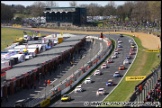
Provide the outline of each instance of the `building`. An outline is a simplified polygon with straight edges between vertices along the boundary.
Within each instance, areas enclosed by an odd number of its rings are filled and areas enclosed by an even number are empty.
[[[86,22],[86,8],[76,7],[46,7],[44,12],[46,19],[46,23],[51,23],[55,25],[56,26],[70,26],[75,25],[80,26],[85,24]]]

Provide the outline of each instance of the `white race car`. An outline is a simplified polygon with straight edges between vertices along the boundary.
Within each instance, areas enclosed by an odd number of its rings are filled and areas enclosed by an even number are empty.
[[[96,92],[96,96],[103,95],[105,94],[105,89],[103,88],[99,88]]]
[[[76,87],[74,91],[75,91],[75,93],[79,92],[83,92],[83,90],[81,86],[82,85],[80,85]]]
[[[87,84],[92,82],[91,78],[89,77],[85,79],[84,83]]]
[[[121,43],[123,42],[120,40],[118,40],[118,44]]]
[[[101,71],[100,70],[96,70],[94,73],[94,76],[98,75],[102,75]]]
[[[105,63],[104,62],[101,66],[101,70],[102,69],[108,68],[108,65]]]
[[[117,55],[115,54],[111,56],[112,59],[117,58]]]
[[[123,61],[123,65],[128,64],[130,64],[130,62],[127,58]]]

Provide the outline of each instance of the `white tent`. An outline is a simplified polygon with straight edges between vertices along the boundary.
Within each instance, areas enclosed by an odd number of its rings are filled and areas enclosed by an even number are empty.
[[[15,58],[18,57],[18,61],[21,62],[25,61],[25,55],[23,54],[18,54],[11,56],[11,58]]]

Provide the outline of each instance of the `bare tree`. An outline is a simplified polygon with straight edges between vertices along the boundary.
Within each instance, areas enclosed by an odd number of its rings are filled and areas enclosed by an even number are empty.
[[[79,7],[85,7],[85,8],[89,6],[86,4],[80,4]]]
[[[108,3],[104,8],[103,13],[104,16],[115,15],[116,13],[116,11],[115,4],[111,2],[112,3]]]
[[[31,12],[32,16],[36,17],[41,16],[43,15],[44,7],[45,7],[45,3],[38,1],[34,2],[34,4],[30,7],[32,7],[31,11],[32,10]]]
[[[72,7],[76,7],[77,5],[76,1],[72,1],[68,3],[70,4],[69,5]]]
[[[49,7],[57,7],[58,5],[56,2],[52,1],[46,1],[46,6]]]
[[[113,1],[109,1],[109,5],[115,7],[115,2]]]

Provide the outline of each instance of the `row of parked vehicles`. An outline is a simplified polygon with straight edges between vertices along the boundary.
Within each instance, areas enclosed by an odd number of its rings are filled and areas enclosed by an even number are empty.
[[[102,71],[104,69],[109,68],[109,64],[114,62],[114,60],[112,60],[118,58],[118,56],[120,53],[118,52],[122,50],[122,44],[121,46],[122,40],[121,42],[120,38],[118,38],[118,44],[116,49],[110,58],[103,63],[100,68],[102,69],[96,69],[94,73],[92,74],[95,76],[99,75],[99,76],[103,74]],[[135,54],[135,45],[133,41],[131,40],[129,40],[129,42],[131,46],[129,53],[125,58],[123,62],[123,64],[122,64],[118,67],[118,71],[115,71],[113,75],[113,78],[120,77],[124,76],[120,74],[121,69],[122,70],[125,70],[126,69],[125,65],[132,63],[130,61],[131,58],[132,60],[132,55]],[[106,92],[105,88],[101,87],[103,88],[99,88],[96,92],[96,96],[102,95],[106,94]],[[106,86],[114,86],[116,85],[112,79],[110,79],[106,81]],[[74,90],[75,93],[79,92],[83,92],[84,90],[80,84],[79,86],[77,86]],[[87,77],[83,83],[86,84],[91,83],[93,82],[91,78],[92,77]],[[66,95],[61,98],[62,102],[64,99],[64,97],[70,97],[66,99],[71,99],[71,97],[70,96],[66,94]],[[119,36],[122,37],[124,36]]]

